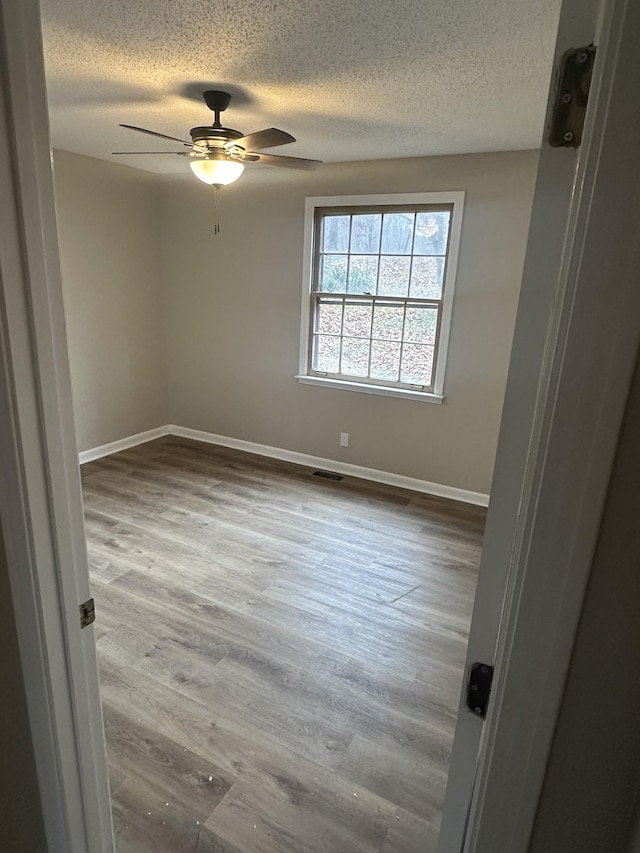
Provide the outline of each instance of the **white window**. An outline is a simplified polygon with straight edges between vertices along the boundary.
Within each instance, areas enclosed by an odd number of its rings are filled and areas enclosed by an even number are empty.
[[[308,198],[306,202],[305,251],[299,382],[439,402],[443,400],[445,371],[464,192],[369,196]]]

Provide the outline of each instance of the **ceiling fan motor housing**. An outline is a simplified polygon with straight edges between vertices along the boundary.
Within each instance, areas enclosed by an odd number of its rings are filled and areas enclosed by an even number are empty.
[[[228,142],[232,140],[242,138],[243,134],[239,131],[230,128],[207,126],[199,126],[191,129],[190,134],[194,143],[207,147],[222,147]]]

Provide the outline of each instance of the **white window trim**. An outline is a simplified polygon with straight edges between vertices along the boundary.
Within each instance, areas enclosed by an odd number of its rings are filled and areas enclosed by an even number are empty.
[[[461,233],[465,191],[452,191],[448,192],[437,192],[340,196],[308,197],[305,201],[304,247],[299,360],[299,370],[295,377],[300,383],[325,387],[434,403],[442,403],[444,399],[444,388]],[[369,384],[355,380],[328,378],[309,374],[310,320],[310,296],[313,284],[314,230],[315,209],[326,207],[341,207],[399,205],[424,205],[453,204],[450,230],[449,247],[443,289],[441,323],[433,390],[428,392],[416,391],[385,385]]]

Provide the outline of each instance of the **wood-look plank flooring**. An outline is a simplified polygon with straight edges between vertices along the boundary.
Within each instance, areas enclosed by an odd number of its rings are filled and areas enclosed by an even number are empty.
[[[453,734],[485,515],[482,509],[348,478],[336,483],[313,476],[310,469],[180,439],[166,438],[83,466],[82,473],[91,578],[97,613],[96,633],[118,853],[429,853],[435,848]]]

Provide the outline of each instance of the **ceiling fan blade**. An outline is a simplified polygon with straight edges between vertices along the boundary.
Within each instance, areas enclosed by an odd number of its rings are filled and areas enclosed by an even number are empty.
[[[120,127],[129,129],[156,137],[172,141],[177,142],[190,148],[196,147],[193,143],[171,136],[139,127],[126,124],[120,124]]]
[[[227,143],[227,147],[239,146],[248,151],[259,151],[265,148],[270,148],[294,142],[297,141],[292,135],[275,128],[269,128],[238,139],[231,140]]]
[[[119,151],[117,152],[110,152],[114,155],[152,155],[161,154],[168,155],[189,156],[191,152],[175,151]]]
[[[266,154],[257,154],[257,162],[262,164],[300,169],[303,170],[312,170],[322,163],[322,161],[300,158]]]

